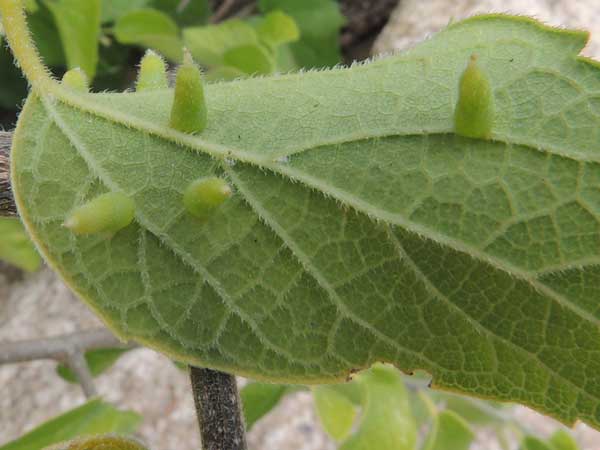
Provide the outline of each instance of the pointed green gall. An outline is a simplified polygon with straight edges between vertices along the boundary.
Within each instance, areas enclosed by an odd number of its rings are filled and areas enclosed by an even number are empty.
[[[188,212],[195,217],[204,220],[208,219],[213,212],[228,198],[232,195],[232,189],[225,180],[217,177],[208,177],[191,182],[184,193],[183,200],[184,205]]]
[[[89,85],[87,77],[85,73],[81,68],[75,68],[68,71],[63,75],[62,80],[62,84],[67,87],[75,91],[80,92],[88,92],[89,88]]]
[[[163,59],[158,54],[151,50],[147,50],[140,63],[140,67],[136,84],[136,91],[154,90],[161,89],[166,89],[168,86],[166,71],[166,65]]]
[[[472,55],[469,63],[462,75],[459,82],[459,95],[454,117],[454,126],[456,134],[473,138],[488,138],[490,137],[494,116],[493,96],[487,76],[479,67],[477,63],[477,55]]]
[[[110,192],[99,196],[95,198],[74,210],[68,218],[64,221],[64,226],[76,234],[88,234],[105,232],[112,233],[117,231],[129,225],[133,221],[135,210],[134,201],[122,193],[116,192]]]
[[[200,70],[193,61],[189,52],[185,51],[183,64],[178,68],[176,76],[174,96],[170,120],[170,126],[177,130],[188,133],[192,133],[201,132],[206,127],[207,117],[207,112]]]

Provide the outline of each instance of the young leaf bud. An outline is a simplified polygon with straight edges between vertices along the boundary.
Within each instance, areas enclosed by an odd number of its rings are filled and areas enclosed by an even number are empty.
[[[195,217],[204,220],[208,219],[213,212],[228,198],[233,194],[231,188],[225,180],[217,177],[208,177],[199,179],[191,182],[184,193],[183,200],[184,205],[188,212]]]
[[[133,221],[135,210],[134,201],[122,193],[116,192],[110,192],[99,196],[93,199],[74,210],[68,218],[64,221],[64,226],[76,234],[88,234],[106,232],[115,232],[129,225]]]
[[[89,85],[87,77],[85,73],[81,68],[75,68],[68,71],[63,75],[62,80],[62,84],[75,91],[80,92],[88,92],[89,88]]]
[[[170,126],[177,130],[189,133],[201,132],[206,127],[207,117],[207,112],[200,70],[193,61],[190,53],[185,51],[183,64],[178,68],[176,76],[174,96],[170,120]]]
[[[136,84],[136,91],[163,89],[168,87],[165,62],[158,54],[151,50],[147,50],[140,63],[140,67]]]
[[[455,111],[454,120],[455,134],[473,138],[489,138],[493,123],[494,115],[493,96],[487,76],[480,68],[477,63],[477,55],[472,55],[469,63],[462,75],[459,82],[459,96]]]

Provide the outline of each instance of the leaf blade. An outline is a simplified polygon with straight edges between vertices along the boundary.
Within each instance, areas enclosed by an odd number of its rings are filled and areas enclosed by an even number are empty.
[[[62,273],[119,334],[132,336],[189,363],[202,363],[262,379],[311,383],[340,380],[351,370],[381,360],[392,361],[406,371],[421,368],[433,373],[435,386],[503,400],[521,401],[570,423],[578,417],[597,426],[596,406],[600,398],[592,377],[581,386],[579,373],[592,373],[599,340],[594,301],[574,291],[566,268],[593,280],[597,255],[595,219],[597,160],[584,129],[556,138],[540,132],[539,117],[506,106],[518,85],[533,86],[526,94],[540,101],[540,72],[546,86],[560,85],[564,70],[579,88],[578,101],[596,102],[596,66],[574,57],[582,41],[579,33],[554,31],[527,20],[487,16],[455,25],[406,55],[351,69],[206,86],[209,124],[201,136],[186,136],[165,127],[171,93],[75,96],[60,91],[60,102],[30,98],[24,115],[30,126],[16,137],[21,141],[53,141],[53,148],[39,149],[47,158],[55,146],[63,148],[76,170],[75,178],[59,182],[54,211],[67,211],[90,193],[117,188],[136,197],[136,223],[114,236],[110,244],[75,240],[57,228],[31,182],[33,166],[41,183],[55,184],[56,168],[37,167],[22,149],[14,153],[23,170],[14,181],[18,202],[37,241],[52,243],[51,256]],[[450,135],[458,77],[475,48],[495,87],[498,113],[492,141],[471,140]],[[201,229],[182,213],[181,192],[190,179],[225,174],[237,192]],[[586,197],[590,214],[575,223],[574,194]],[[548,240],[517,242],[516,224]],[[553,120],[558,102],[551,96],[541,118]],[[165,281],[164,266],[179,287],[175,291]],[[554,230],[542,219],[550,213],[559,225]],[[168,165],[179,169],[165,177],[156,175]],[[210,314],[200,327],[190,317]],[[583,110],[585,120],[595,120],[590,108]],[[106,149],[118,149],[118,159],[107,156]],[[113,291],[125,281],[126,293]],[[550,184],[555,196],[542,195]],[[571,98],[569,85],[559,91]],[[578,334],[562,338],[571,327]],[[539,61],[531,68],[532,53]]]
[[[117,432],[126,433],[133,432],[141,421],[142,417],[132,411],[120,411],[98,399],[93,399],[81,406],[73,409],[44,423],[15,441],[9,442],[0,448],[2,450],[40,450],[50,445],[74,438],[92,434]]]

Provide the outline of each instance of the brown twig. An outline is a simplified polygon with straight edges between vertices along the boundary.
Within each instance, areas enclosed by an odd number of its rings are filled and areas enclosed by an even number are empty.
[[[76,332],[68,334],[45,338],[10,342],[0,342],[0,365],[44,359],[52,359],[60,361],[67,361],[72,353],[104,348],[114,347],[123,348],[133,348],[134,344],[124,343],[117,338],[107,329],[101,328],[92,330]]]
[[[9,158],[12,139],[12,133],[8,132],[0,131],[0,216],[12,216],[16,215],[16,207],[13,196],[10,181],[10,162]]]
[[[73,351],[68,354],[67,364],[68,366],[76,376],[87,399],[96,396],[97,396],[97,391],[92,374],[85,358],[83,351]]]
[[[248,450],[245,436],[245,428],[241,412],[240,400],[235,377],[229,374],[209,369],[190,367],[190,376],[198,420],[201,434],[202,446],[203,450]]]
[[[86,351],[102,348],[114,347],[121,348],[135,348],[135,344],[121,342],[107,329],[98,329],[45,338],[12,342],[0,342],[0,365],[42,359],[51,359],[66,363],[75,374],[87,398],[97,395],[96,389],[93,378],[84,356]]]

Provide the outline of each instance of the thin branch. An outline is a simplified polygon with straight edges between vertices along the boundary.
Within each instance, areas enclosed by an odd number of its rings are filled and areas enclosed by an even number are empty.
[[[103,348],[134,348],[137,344],[125,343],[118,340],[108,329],[102,328],[45,338],[10,342],[0,342],[0,364],[6,364],[44,359],[51,359],[68,362],[74,353]]]
[[[235,377],[229,374],[209,369],[190,367],[190,373],[192,388],[201,435],[202,445],[203,450],[247,450],[244,424],[241,411],[241,405]]]
[[[82,351],[75,351],[70,353],[67,362],[67,364],[76,376],[78,381],[87,399],[98,395],[92,374]]]
[[[16,206],[14,200],[10,183],[10,162],[9,158],[12,139],[12,133],[8,132],[0,131],[0,216],[12,216],[16,215]]]

